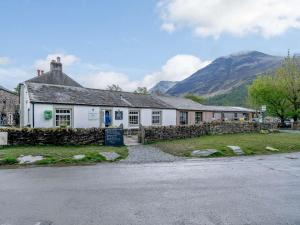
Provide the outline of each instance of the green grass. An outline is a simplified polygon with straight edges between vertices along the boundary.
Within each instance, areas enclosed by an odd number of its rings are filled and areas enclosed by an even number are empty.
[[[93,145],[89,146],[16,146],[11,146],[0,149],[0,165],[10,165],[19,163],[15,160],[21,155],[43,156],[44,159],[33,163],[38,165],[57,164],[77,164],[94,163],[106,161],[106,160],[103,156],[99,155],[99,152],[116,152],[121,156],[116,160],[122,159],[127,157],[128,152],[126,147],[110,147],[102,146]],[[78,160],[73,159],[73,155],[80,155],[82,154],[86,155],[84,159]]]
[[[200,149],[217,149],[219,152],[213,155],[213,157],[228,156],[235,156],[234,152],[226,146],[231,145],[235,145],[241,147],[244,151],[246,155],[256,155],[300,151],[300,134],[275,133],[267,134],[252,133],[250,134],[236,134],[220,135],[204,136],[195,138],[175,140],[171,141],[163,141],[151,144],[168,153],[179,156],[190,156],[192,151]],[[278,152],[270,151],[265,149],[267,145],[280,150]]]

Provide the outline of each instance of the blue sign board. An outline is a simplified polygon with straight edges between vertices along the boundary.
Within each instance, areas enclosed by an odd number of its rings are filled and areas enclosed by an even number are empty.
[[[121,128],[106,128],[105,131],[105,145],[110,146],[120,146],[124,145],[124,139],[123,134],[124,136],[124,130]]]

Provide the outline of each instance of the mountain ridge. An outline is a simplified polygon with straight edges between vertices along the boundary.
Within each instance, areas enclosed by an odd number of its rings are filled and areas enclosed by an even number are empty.
[[[151,94],[152,93],[161,94],[165,94],[168,90],[178,83],[178,81],[161,81],[159,82],[149,90]]]
[[[187,78],[179,82],[165,93],[169,95],[180,96],[191,93],[206,97],[210,97],[228,93],[234,88],[237,88],[245,84],[250,84],[254,80],[257,75],[269,72],[280,66],[283,57],[270,55],[256,51],[250,51],[248,52],[232,54],[228,56],[223,56],[216,59],[209,65],[199,70]]]

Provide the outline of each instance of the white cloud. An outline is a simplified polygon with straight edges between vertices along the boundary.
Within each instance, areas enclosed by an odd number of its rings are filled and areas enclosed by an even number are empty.
[[[57,56],[61,57],[61,60],[63,64],[63,66],[68,66],[72,65],[80,59],[77,56],[73,55],[66,54],[60,53],[52,53],[54,54],[50,54],[44,59],[39,59],[34,62],[34,64],[26,67],[23,66],[9,65],[9,67],[0,67],[0,84],[6,87],[11,89],[15,87],[20,83],[33,77],[37,75],[35,69],[41,69],[45,71],[49,71],[50,67],[50,62],[52,59],[56,59]],[[10,59],[7,57],[0,57],[0,66],[2,66],[6,65],[10,63]]]
[[[176,29],[174,24],[170,23],[163,23],[161,27],[162,29],[170,33],[174,32],[175,30]]]
[[[173,81],[180,81],[186,78],[194,73],[200,69],[206,66],[211,62],[209,61],[204,61],[197,57],[192,55],[176,55],[168,60],[165,65],[162,66],[161,71],[155,72],[151,74],[145,76],[143,81],[144,85],[144,86],[151,87],[155,85],[158,82],[162,80]]]
[[[120,86],[123,90],[129,91],[133,91],[139,86],[140,82],[131,80],[129,78],[127,75],[122,73],[110,71],[106,72],[102,71],[98,71],[98,72],[93,73],[86,76],[81,76],[80,80],[82,84],[87,87],[93,88],[106,89],[108,85],[116,84]]]
[[[161,0],[158,5],[161,17],[163,20],[162,29],[163,29],[169,32],[179,28],[186,27],[191,28],[197,35],[205,37],[212,36],[216,38],[225,33],[230,33],[239,36],[245,35],[249,33],[256,33],[268,38],[282,34],[290,28],[300,28],[300,0],[229,0],[174,0]]]
[[[168,60],[165,65],[162,66],[161,70],[144,76],[143,80],[131,80],[127,74],[111,71],[106,72],[100,71],[94,72],[86,76],[81,76],[82,83],[87,87],[98,88],[106,89],[108,85],[114,84],[118,84],[123,90],[130,91],[134,91],[137,87],[142,86],[149,88],[153,87],[156,83],[162,80],[174,81],[178,81],[182,80],[186,78],[198,70],[202,68],[210,63],[210,61],[203,61],[197,57],[192,55],[176,55]]]
[[[140,86],[145,86],[150,89],[152,87],[158,82],[162,80],[177,81],[183,80],[198,70],[209,64],[211,61],[204,61],[197,57],[192,55],[177,55],[169,59],[158,71],[148,74],[141,74],[145,76],[139,80],[131,79],[129,74],[122,72],[117,72],[117,70],[110,66],[96,65],[85,62],[76,63],[79,59],[79,57],[72,55],[57,53],[59,54],[50,54],[44,59],[36,60],[31,66],[23,67],[18,67],[15,65],[11,65],[8,67],[0,67],[0,83],[8,88],[14,88],[19,83],[20,83],[37,75],[35,69],[42,69],[46,72],[49,71],[49,65],[50,61],[58,56],[60,56],[64,67],[68,66],[66,73],[87,87],[106,89],[108,85],[117,84],[125,91],[133,91]]]
[[[10,63],[10,59],[7,57],[0,57],[0,65],[6,65]]]
[[[57,53],[52,53],[54,54],[50,54],[44,59],[39,59],[35,61],[34,66],[35,69],[41,69],[45,71],[48,71],[50,68],[50,64],[51,60],[55,59],[55,61],[57,57],[60,57],[62,62],[63,66],[68,66],[72,65],[76,62],[80,60],[79,59],[77,56],[71,54]]]
[[[7,88],[11,89],[15,88],[18,84],[30,78],[30,73],[24,68],[1,68],[0,66],[0,84]]]

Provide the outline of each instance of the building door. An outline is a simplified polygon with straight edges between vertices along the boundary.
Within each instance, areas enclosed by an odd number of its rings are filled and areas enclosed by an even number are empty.
[[[111,109],[103,109],[101,110],[100,111],[100,127],[102,127],[102,128],[111,126],[113,124],[112,111]]]

